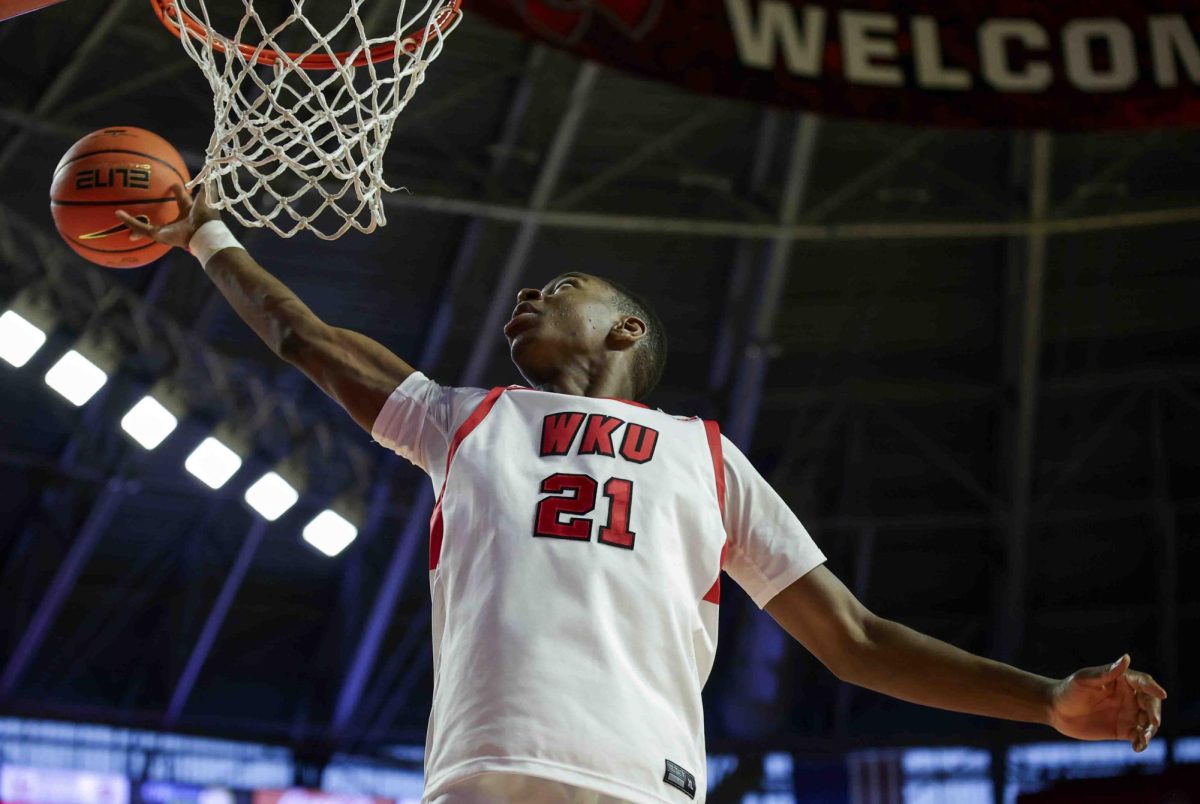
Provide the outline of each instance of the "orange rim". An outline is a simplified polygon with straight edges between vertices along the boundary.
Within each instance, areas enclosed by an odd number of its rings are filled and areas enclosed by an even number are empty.
[[[434,22],[424,30],[395,41],[379,44],[365,51],[344,51],[333,54],[312,54],[302,57],[300,53],[284,52],[239,43],[235,46],[245,58],[263,65],[274,65],[282,56],[296,63],[301,68],[307,70],[332,70],[347,64],[357,67],[394,59],[398,48],[403,52],[412,54],[431,33],[445,33],[461,15],[460,7],[462,0],[448,0],[437,14]],[[189,36],[208,43],[209,29],[200,21],[180,10],[175,0],[150,0],[154,12],[165,27],[176,37],[182,37],[185,28]],[[224,42],[214,36],[212,43],[213,49],[223,53],[227,50]]]

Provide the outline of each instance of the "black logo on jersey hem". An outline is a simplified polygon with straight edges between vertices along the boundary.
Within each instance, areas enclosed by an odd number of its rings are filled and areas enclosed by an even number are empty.
[[[690,799],[694,799],[696,791],[696,784],[694,775],[674,762],[666,760],[663,781],[685,793]]]

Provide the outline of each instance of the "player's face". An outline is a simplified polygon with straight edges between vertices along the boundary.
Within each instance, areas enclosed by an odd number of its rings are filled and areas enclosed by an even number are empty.
[[[503,330],[509,342],[512,358],[525,378],[535,385],[552,381],[569,362],[590,360],[602,356],[608,336],[621,317],[614,306],[612,289],[602,280],[585,274],[567,273],[556,278],[540,289],[526,288],[520,291],[512,317]]]

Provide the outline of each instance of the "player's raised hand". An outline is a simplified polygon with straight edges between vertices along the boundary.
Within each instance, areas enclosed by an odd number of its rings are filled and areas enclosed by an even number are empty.
[[[1057,684],[1055,691],[1050,723],[1063,735],[1085,740],[1128,740],[1135,751],[1142,752],[1161,725],[1161,702],[1168,694],[1150,675],[1130,669],[1130,657],[1126,654],[1111,665],[1081,669]]]
[[[149,223],[143,218],[134,217],[123,210],[117,210],[116,215],[131,231],[130,240],[136,240],[147,237],[161,243],[186,249],[197,229],[208,221],[219,219],[219,213],[207,204],[204,186],[199,189],[194,202],[183,185],[177,184],[171,187],[178,201],[180,214],[175,220],[161,226],[155,226]]]

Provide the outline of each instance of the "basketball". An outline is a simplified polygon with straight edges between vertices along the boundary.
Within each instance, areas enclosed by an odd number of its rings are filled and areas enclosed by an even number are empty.
[[[171,247],[148,239],[130,240],[130,230],[114,215],[118,208],[156,225],[166,224],[178,216],[178,203],[171,190],[172,184],[188,182],[190,176],[185,163],[172,145],[154,133],[134,127],[111,127],[94,132],[77,141],[61,159],[55,171],[51,188],[51,210],[56,227],[69,246],[86,259],[104,267],[123,269],[143,266],[161,257]]]

